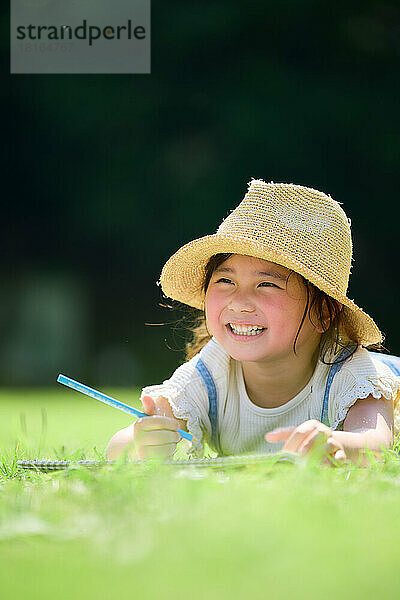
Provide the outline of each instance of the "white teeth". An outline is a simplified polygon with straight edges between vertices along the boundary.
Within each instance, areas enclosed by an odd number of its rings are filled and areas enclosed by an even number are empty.
[[[234,324],[230,323],[229,325],[233,332],[238,335],[246,335],[255,336],[260,334],[264,329],[264,328],[256,326],[248,325],[244,325]]]

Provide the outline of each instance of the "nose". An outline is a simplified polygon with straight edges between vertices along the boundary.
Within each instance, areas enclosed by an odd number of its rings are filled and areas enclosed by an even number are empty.
[[[240,291],[236,291],[231,298],[228,308],[231,311],[240,313],[243,312],[247,313],[254,312],[255,308],[254,304],[248,294],[244,292]]]

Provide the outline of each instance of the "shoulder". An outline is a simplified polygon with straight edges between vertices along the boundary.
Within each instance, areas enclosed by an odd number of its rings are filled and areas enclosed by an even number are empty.
[[[230,357],[222,346],[213,338],[197,353],[197,354],[188,361],[179,366],[173,374],[169,381],[173,379],[186,383],[193,379],[202,379],[198,368],[199,359],[201,361],[216,381],[226,374],[229,368],[230,361]]]
[[[396,375],[387,364],[384,363],[376,353],[372,353],[363,348],[358,348],[354,354],[345,361],[337,376],[338,381],[347,379],[354,381],[365,379],[370,381],[377,380],[386,381],[388,385],[395,385],[399,383]]]
[[[383,398],[394,402],[400,389],[400,378],[385,364],[365,349],[359,347],[354,354],[345,361],[340,369],[335,375],[330,392],[329,403],[330,420],[334,428],[346,415],[349,408],[358,400],[372,397],[376,399]]]
[[[172,390],[174,396],[181,392],[185,391],[190,393],[190,389],[194,387],[195,389],[202,385],[202,378],[197,366],[200,358],[216,383],[226,376],[229,370],[230,357],[219,343],[213,337],[202,349],[201,351],[188,361],[180,365],[174,372],[171,377],[158,386],[149,386],[143,390],[143,394],[147,394],[151,391],[153,396],[156,389],[159,391],[168,389],[171,394]]]
[[[222,376],[226,375],[229,369],[231,358],[221,344],[213,337],[196,356],[192,359],[196,365],[199,358],[204,362],[208,369],[215,379],[218,379]]]

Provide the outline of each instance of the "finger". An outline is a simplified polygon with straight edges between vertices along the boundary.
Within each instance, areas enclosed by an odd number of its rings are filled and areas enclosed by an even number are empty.
[[[137,458],[141,460],[142,459],[159,458],[170,458],[174,455],[176,448],[176,444],[165,444],[167,445],[155,446],[144,446],[139,448],[137,454]]]
[[[346,460],[346,455],[343,449],[339,449],[334,455],[334,459],[337,461],[342,462]]]
[[[165,416],[172,418],[174,418],[174,415],[171,407],[168,401],[165,397],[159,396],[155,401],[155,414]]]
[[[310,432],[300,444],[299,443],[298,452],[301,454],[305,454],[311,451],[315,443],[321,434],[321,432],[317,430],[319,429],[314,429],[314,430]]]
[[[314,432],[318,432],[320,427],[320,423],[315,420],[311,420],[304,422],[296,428],[292,434],[288,439],[284,445],[282,449],[293,452],[297,452],[304,441]]]
[[[327,437],[329,432],[322,429],[318,429],[310,435],[303,445],[299,448],[299,452],[303,454],[310,452],[318,447],[318,452],[323,456],[334,456],[335,452],[342,449],[341,445],[332,437]]]
[[[151,416],[147,417],[142,417],[137,420],[134,424],[134,432],[142,431],[159,430],[164,430],[177,431],[179,428],[179,424],[177,420],[172,418],[160,416]]]
[[[318,422],[314,430],[309,435],[304,442],[299,450],[306,452],[310,451],[315,444],[324,445],[324,449],[329,453],[335,451],[341,447],[336,441],[333,437],[328,436],[333,432],[324,425]]]
[[[305,434],[310,432],[315,429],[323,428],[328,429],[328,428],[318,421],[313,419],[314,420],[309,420],[302,423],[297,427],[289,427],[277,428],[265,435],[267,441],[275,442],[289,440],[291,436],[296,432],[298,432],[301,434]]]
[[[285,443],[282,449],[286,451],[294,452],[298,452],[299,448],[303,442],[308,436],[310,434],[302,433],[304,432],[295,431],[289,438]]]
[[[326,440],[326,444],[328,452],[333,455],[338,451],[343,449],[341,445],[332,437],[331,437]]]
[[[323,458],[322,463],[331,467],[334,467],[346,460],[346,456],[344,450],[342,449],[338,449],[335,454],[328,454]]]
[[[141,397],[141,399],[143,408],[143,412],[148,415],[154,415],[156,411],[156,406],[154,401],[152,397],[147,395]]]
[[[143,436],[140,441],[140,446],[154,446],[175,443],[175,444],[179,442],[181,438],[177,432],[164,430],[155,430],[151,431],[147,431]]]
[[[303,440],[298,444],[297,452],[304,453],[308,452],[316,445],[325,452],[325,444],[332,432],[331,429],[319,421],[315,420],[310,420],[301,424],[297,429],[293,437],[293,441],[289,440],[291,446],[296,442],[296,438],[300,439],[297,434],[304,434]],[[288,449],[285,443],[284,449]],[[333,438],[331,438],[333,442]]]
[[[307,440],[299,449],[299,454],[315,453],[315,456],[322,460],[322,464],[330,466],[334,466],[334,459],[335,455],[338,451],[342,451],[342,448],[333,437],[327,438],[327,432],[324,430],[317,430],[311,434]]]
[[[293,427],[288,427],[284,428],[277,428],[266,434],[265,433],[265,437],[266,441],[274,443],[287,440],[290,436],[295,430],[297,428]]]

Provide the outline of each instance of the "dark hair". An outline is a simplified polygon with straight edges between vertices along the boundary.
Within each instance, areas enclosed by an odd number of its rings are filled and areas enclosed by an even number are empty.
[[[358,340],[350,340],[342,341],[342,312],[340,304],[302,276],[291,270],[286,280],[286,286],[290,277],[294,275],[298,276],[304,284],[307,296],[305,309],[293,343],[293,350],[296,355],[296,344],[303,325],[307,317],[314,326],[324,326],[324,332],[321,337],[320,350],[320,360],[326,364],[331,364],[326,359],[332,348],[335,355],[350,341]],[[199,316],[197,324],[191,329],[193,336],[192,341],[187,344],[186,349],[187,360],[193,357],[211,338],[206,325],[204,313]],[[205,268],[205,273],[202,285],[202,292],[206,293],[212,276],[215,270],[233,254],[231,253],[222,253],[211,256]]]

